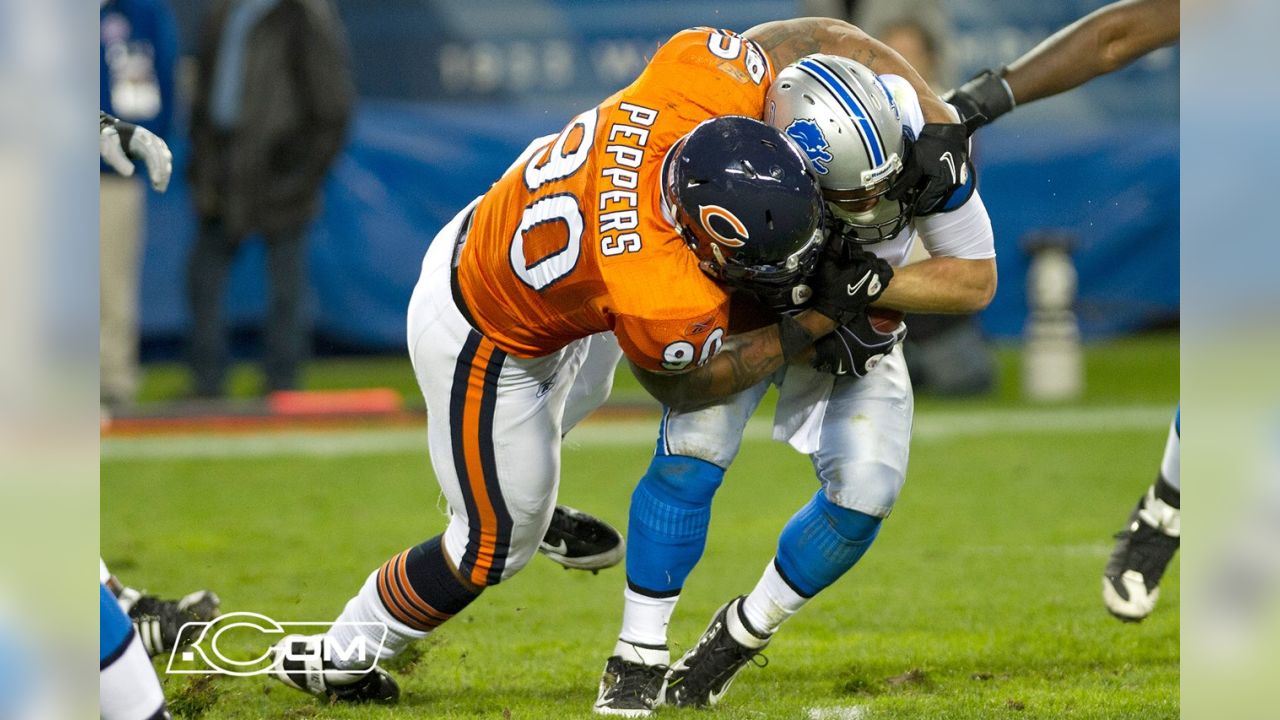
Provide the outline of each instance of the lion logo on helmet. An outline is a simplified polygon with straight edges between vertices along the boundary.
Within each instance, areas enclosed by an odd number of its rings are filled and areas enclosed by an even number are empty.
[[[834,159],[829,150],[830,146],[818,124],[812,120],[802,118],[794,121],[785,130],[786,134],[797,143],[809,158],[814,169],[819,174],[827,174],[829,169],[821,163],[829,163]]]

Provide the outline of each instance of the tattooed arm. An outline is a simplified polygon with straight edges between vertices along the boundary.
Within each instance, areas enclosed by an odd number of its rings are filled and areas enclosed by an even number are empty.
[[[949,106],[938,98],[919,74],[895,51],[855,26],[843,21],[829,18],[799,18],[761,24],[746,31],[744,36],[758,43],[768,54],[777,71],[807,55],[821,53],[845,56],[865,66],[877,74],[896,74],[906,79],[917,91],[926,123],[952,123],[957,120]]]
[[[784,362],[780,337],[780,326],[776,324],[764,328],[730,336],[725,341],[723,348],[704,365],[686,373],[674,374],[651,372],[631,363],[633,372],[643,387],[664,405],[682,412],[693,411],[753,386],[782,366]],[[836,322],[813,309],[796,315],[796,321],[815,338],[833,332]]]

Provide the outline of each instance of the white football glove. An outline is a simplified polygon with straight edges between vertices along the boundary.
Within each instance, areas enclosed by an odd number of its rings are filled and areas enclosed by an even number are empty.
[[[132,176],[134,172],[134,160],[145,162],[152,187],[158,192],[165,192],[172,174],[172,155],[166,143],[159,137],[145,128],[118,119],[100,112],[100,152],[102,159],[123,176]]]

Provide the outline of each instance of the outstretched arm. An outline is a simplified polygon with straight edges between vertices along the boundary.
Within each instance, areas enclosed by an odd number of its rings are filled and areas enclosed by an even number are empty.
[[[943,97],[958,108],[967,129],[971,133],[1010,111],[1016,106],[1070,90],[1097,76],[1115,71],[1143,55],[1163,46],[1176,42],[1179,36],[1180,21],[1178,0],[1121,0],[1103,7],[1059,31],[1000,71],[986,70]]]
[[[744,36],[758,43],[768,54],[775,68],[779,70],[807,55],[821,53],[844,56],[866,66],[877,74],[894,74],[902,76],[917,90],[926,123],[952,123],[956,121],[952,110],[940,100],[914,68],[897,52],[853,25],[841,20],[815,17],[768,22],[745,31]]]
[[[674,374],[651,372],[631,363],[633,372],[643,387],[664,405],[683,412],[695,410],[747,389],[760,382],[784,364],[783,341],[779,323],[764,328],[728,337],[722,349],[702,366],[686,373]],[[812,339],[828,334],[836,328],[836,322],[813,309],[798,314],[795,320]],[[796,357],[808,357],[799,353]]]
[[[1004,76],[1016,102],[1022,104],[1070,90],[1097,76],[1118,70],[1143,55],[1177,41],[1180,27],[1179,0],[1122,0],[1101,8],[1059,31],[1010,64]]]

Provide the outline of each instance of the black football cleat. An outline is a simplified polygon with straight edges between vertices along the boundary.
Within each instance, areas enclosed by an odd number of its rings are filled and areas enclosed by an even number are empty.
[[[769,638],[760,636],[750,630],[740,610],[744,597],[740,596],[720,608],[696,645],[673,665],[667,677],[666,704],[681,707],[703,707],[716,704],[728,689],[737,674],[748,664],[760,659],[756,664],[763,667],[767,662],[761,652],[767,644]],[[748,647],[732,637],[728,624],[728,613],[738,613],[743,625],[761,644],[757,647]]]
[[[564,505],[556,505],[550,524],[537,550],[567,569],[589,570],[594,573],[618,564],[625,556],[625,543],[621,533],[604,521],[589,514]]]
[[[1180,545],[1180,509],[1159,497],[1153,486],[1144,496],[1131,514],[1125,528],[1115,536],[1117,541],[1104,571],[1103,584],[1103,598],[1108,611],[1118,619],[1128,622],[1140,622],[1153,611],[1159,598],[1159,582]]]
[[[596,702],[593,707],[594,714],[633,718],[650,717],[662,702],[666,686],[667,665],[648,665],[626,660],[617,654],[607,659]]]
[[[377,667],[363,671],[339,671],[331,661],[323,659],[324,635],[303,636],[289,634],[271,649],[272,660],[271,675],[288,686],[329,702],[356,704],[365,703],[394,704],[399,700],[400,692],[398,685],[388,673]]]
[[[220,599],[213,591],[203,590],[193,592],[178,600],[166,600],[153,595],[146,595],[131,588],[122,588],[119,599],[133,623],[144,648],[151,658],[173,651],[177,645],[181,628],[188,623],[213,621],[220,613]],[[199,633],[188,633],[188,639],[194,639]]]

